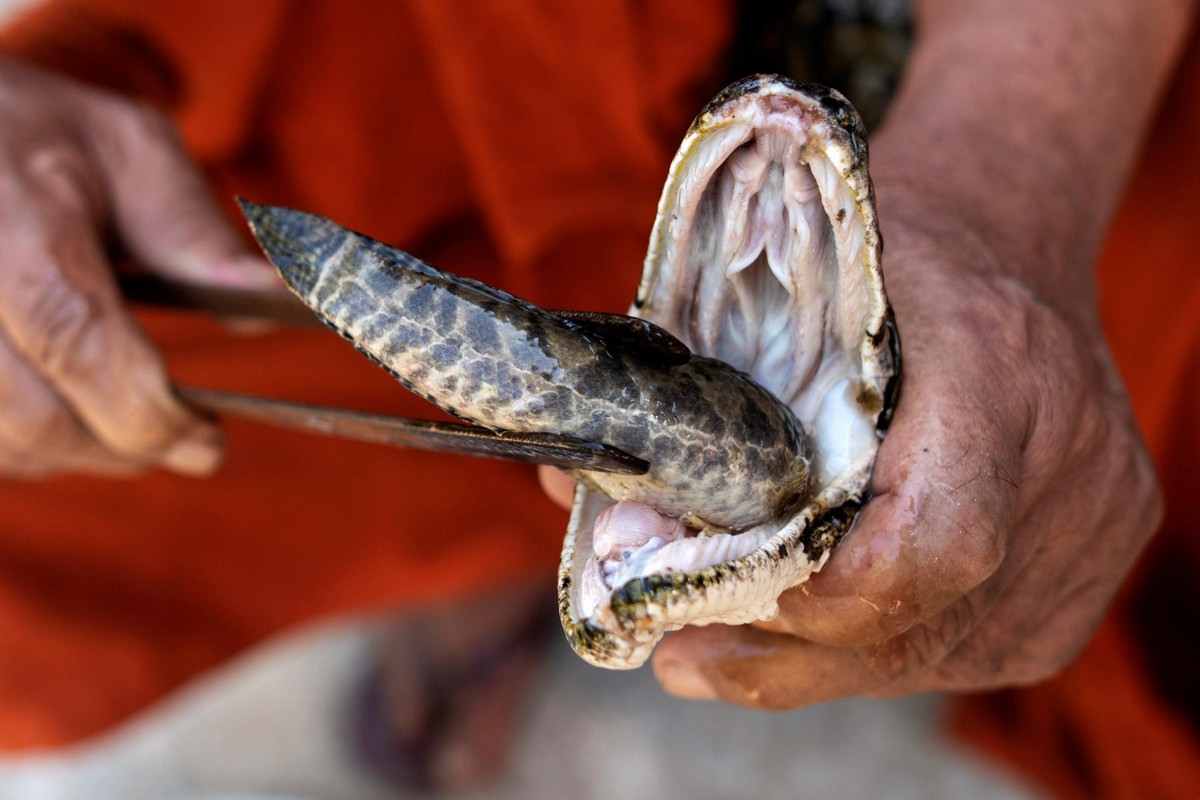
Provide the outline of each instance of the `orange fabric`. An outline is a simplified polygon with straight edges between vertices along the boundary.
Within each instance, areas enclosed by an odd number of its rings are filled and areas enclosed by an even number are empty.
[[[467,15],[438,0],[265,0],[261,2],[166,0],[66,0],[39,7],[0,34],[0,51],[172,106],[190,147],[209,171],[219,193],[308,208],[418,253],[439,266],[488,281],[548,306],[623,310],[631,299],[666,166],[692,112],[707,98],[712,67],[731,25],[727,0],[645,4],[632,0],[587,4],[474,0]],[[542,497],[531,468],[397,451],[230,423],[228,463],[216,479],[195,482],[160,473],[128,482],[67,477],[42,484],[0,484],[0,748],[56,745],[101,730],[207,667],[290,624],[343,610],[417,601],[534,572],[546,574],[548,598],[565,516]],[[150,314],[144,320],[181,382],[417,416],[433,412],[331,334],[292,330],[248,338],[230,337],[212,323]]]
[[[1192,44],[1111,231],[1099,267],[1101,311],[1112,348],[1131,396],[1136,417],[1155,457],[1165,493],[1166,517],[1162,528],[1097,635],[1079,660],[1057,678],[1032,688],[995,693],[960,702],[954,726],[989,751],[1026,770],[1065,800],[1195,800],[1200,794],[1200,649],[1196,642],[1200,605],[1200,523],[1195,504],[1200,446],[1200,252],[1196,245],[1200,206],[1200,43]]]

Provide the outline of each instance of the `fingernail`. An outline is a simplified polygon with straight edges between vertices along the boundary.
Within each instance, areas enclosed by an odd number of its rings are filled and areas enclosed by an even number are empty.
[[[697,700],[711,700],[716,699],[718,695],[710,682],[692,665],[685,662],[668,662],[658,666],[657,672],[660,683],[667,692],[680,697]]]
[[[264,288],[269,289],[273,288],[284,289],[285,285],[276,269],[264,258],[260,256],[250,256],[237,260],[236,267],[239,273],[251,288]]]
[[[209,272],[210,279],[226,286],[249,289],[284,289],[285,287],[277,272],[264,258],[252,255],[246,255],[216,264]]]
[[[210,475],[215,471],[221,460],[221,449],[211,441],[196,439],[185,439],[178,442],[168,450],[162,460],[163,466],[172,471],[189,476],[200,477]]]

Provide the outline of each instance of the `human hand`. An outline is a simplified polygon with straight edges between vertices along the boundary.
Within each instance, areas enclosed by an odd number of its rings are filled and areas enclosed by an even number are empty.
[[[655,652],[654,671],[665,689],[678,695],[784,710],[852,695],[890,696],[933,690],[976,690],[1035,682],[1059,671],[1085,644],[1161,515],[1153,469],[1103,341],[1089,291],[1048,294],[1016,277],[1024,271],[991,257],[965,225],[946,224],[902,185],[880,183],[880,214],[887,243],[886,275],[902,339],[904,385],[895,417],[877,458],[871,486],[873,496],[822,572],[780,598],[780,616],[760,626],[687,628],[669,637]]]
[[[148,269],[183,280],[238,286],[274,286],[274,277],[262,260],[251,253],[213,204],[203,180],[186,155],[170,121],[159,112],[14,63],[0,62],[0,476],[35,477],[70,471],[125,475],[158,465],[187,475],[213,471],[221,456],[221,436],[216,426],[192,413],[173,396],[163,361],[122,304],[105,247],[115,245]]]

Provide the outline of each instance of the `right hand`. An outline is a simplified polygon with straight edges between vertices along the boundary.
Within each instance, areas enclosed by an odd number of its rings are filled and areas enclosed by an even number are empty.
[[[223,452],[219,428],[188,410],[173,394],[165,365],[121,301],[105,245],[114,244],[150,271],[177,279],[234,286],[269,286],[276,282],[265,262],[250,251],[214,204],[201,175],[188,158],[169,119],[157,111],[15,63],[0,61],[0,477],[38,477],[64,472],[131,474],[157,466],[188,475],[206,475],[217,467]]]

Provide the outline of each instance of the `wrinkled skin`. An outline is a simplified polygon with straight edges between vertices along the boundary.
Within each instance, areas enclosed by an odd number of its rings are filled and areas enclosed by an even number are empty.
[[[40,477],[63,472],[131,474],[159,465],[183,474],[205,474],[214,470],[221,456],[221,436],[216,426],[193,415],[172,396],[164,363],[119,300],[107,247],[112,240],[144,267],[171,277],[236,286],[273,285],[272,273],[223,219],[167,119],[157,112],[15,64],[0,63],[0,477]]]
[[[1088,8],[1029,2],[928,0],[917,5],[919,41],[891,118],[872,144],[872,166],[883,238],[885,277],[904,345],[905,382],[895,418],[878,454],[868,503],[822,572],[781,596],[779,617],[757,626],[690,627],[669,636],[654,653],[654,671],[667,692],[767,709],[787,709],[853,695],[890,696],[932,690],[976,690],[1041,681],[1064,667],[1085,644],[1162,514],[1156,479],[1099,328],[1091,266],[1151,109],[1188,25],[1185,3],[1112,0]],[[1157,43],[1134,63],[1121,56],[1134,40]],[[544,474],[548,492],[562,500],[563,481]]]

